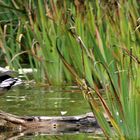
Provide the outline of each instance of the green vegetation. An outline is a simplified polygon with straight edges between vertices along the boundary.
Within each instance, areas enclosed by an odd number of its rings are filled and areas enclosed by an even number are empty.
[[[76,81],[78,86],[82,89],[84,97],[88,100],[95,115],[106,137],[111,138],[117,137],[120,139],[140,139],[140,124],[139,120],[140,116],[140,111],[139,107],[140,103],[140,93],[139,95],[140,84],[139,51],[140,53],[139,44],[140,40],[139,33],[139,12],[140,4],[138,0],[116,0],[99,2],[99,0],[92,2],[76,0],[72,1],[51,0],[47,2],[42,0],[30,0],[22,1],[14,0],[10,1],[6,0],[4,1],[0,1],[0,24],[0,39],[1,57],[2,63],[16,69],[24,67],[24,64],[28,64],[32,68],[36,68],[38,73],[34,72],[34,78],[38,82],[45,82],[56,85],[69,84]],[[108,124],[104,113],[106,113],[111,123],[112,127]],[[99,98],[98,102],[95,98]]]

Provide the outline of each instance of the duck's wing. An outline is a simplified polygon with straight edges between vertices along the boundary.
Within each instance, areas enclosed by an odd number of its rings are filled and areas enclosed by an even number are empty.
[[[5,89],[9,90],[11,87],[19,85],[23,83],[21,79],[15,78],[9,78],[5,80],[0,83],[0,87],[1,89]]]

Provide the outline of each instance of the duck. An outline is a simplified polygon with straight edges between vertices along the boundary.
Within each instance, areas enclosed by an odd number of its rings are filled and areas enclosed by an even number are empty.
[[[18,74],[17,73],[16,71],[11,70],[1,67],[0,68],[0,91],[3,91],[8,90],[15,86],[19,85],[23,83],[21,79],[18,78],[13,76],[14,75]]]

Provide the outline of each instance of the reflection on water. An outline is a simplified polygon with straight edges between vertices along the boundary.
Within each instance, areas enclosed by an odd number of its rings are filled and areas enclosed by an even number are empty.
[[[75,87],[53,87],[45,88],[39,87],[41,88],[33,87],[21,87],[19,88],[15,88],[0,96],[0,109],[6,112],[8,112],[16,115],[25,116],[57,116],[66,115],[64,116],[75,115],[83,114],[91,111],[88,104],[84,99],[80,91]],[[31,136],[27,135],[21,138],[24,139],[38,139],[36,140],[55,139],[82,139],[93,138],[91,135],[87,134],[78,134],[78,132],[76,133],[62,134],[58,136],[54,135],[41,136],[44,134],[40,134],[36,133],[35,134]],[[21,137],[21,134],[17,134],[16,133],[15,138]],[[2,134],[5,135],[5,133]]]
[[[13,89],[2,96],[0,96],[0,109],[4,111],[18,115],[24,115],[41,116],[45,115],[46,116],[51,116],[70,115],[76,115],[85,113],[90,111],[89,107],[86,101],[84,100],[82,95],[79,90],[72,87],[66,87],[62,89],[58,87],[42,88],[30,88],[21,87],[23,88],[19,88]],[[74,91],[75,89],[75,93]]]

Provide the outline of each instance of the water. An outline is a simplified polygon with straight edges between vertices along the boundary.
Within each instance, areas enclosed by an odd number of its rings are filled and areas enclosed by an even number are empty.
[[[0,109],[6,112],[22,116],[60,116],[79,115],[84,114],[91,111],[89,106],[87,102],[83,97],[83,96],[78,88],[74,87],[20,87],[18,88],[14,88],[11,90],[0,96]],[[72,132],[68,133],[50,134],[45,134],[36,132],[36,133],[28,135],[18,134],[11,134],[4,132],[6,133],[0,133],[0,140],[2,140],[2,138],[7,139],[5,140],[12,138],[16,139],[29,140],[37,140],[54,139],[52,140],[59,139],[63,139],[61,140],[70,139],[74,139],[78,140],[78,139],[82,140],[89,139],[93,139],[94,134],[90,133],[86,133]]]

